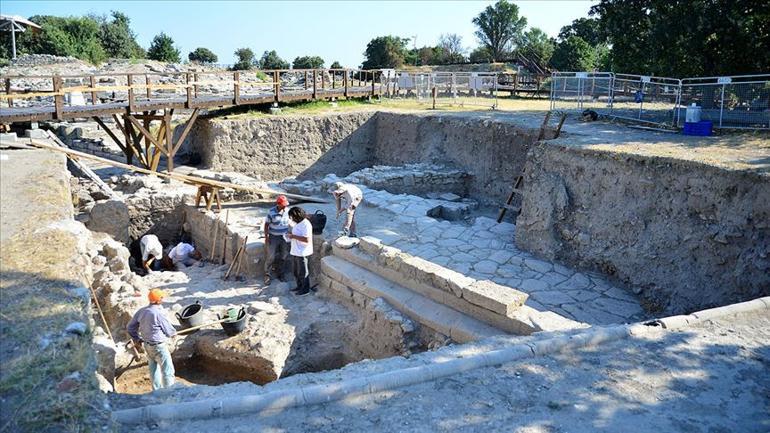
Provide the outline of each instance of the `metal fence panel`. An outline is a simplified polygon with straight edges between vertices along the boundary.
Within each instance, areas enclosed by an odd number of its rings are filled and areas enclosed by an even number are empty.
[[[701,107],[701,119],[712,121],[715,127],[726,128],[770,129],[770,74],[737,76],[687,78],[682,80],[681,99],[678,109],[680,124],[684,122],[686,109],[693,104]]]
[[[411,99],[419,103],[430,105],[434,103],[433,92],[436,91],[435,104],[445,106],[477,106],[493,108],[497,107],[497,73],[447,72],[415,72],[397,71],[392,74],[383,74],[381,84],[384,90],[383,94],[387,97],[393,99]]]
[[[557,72],[552,74],[551,89],[551,110],[574,110],[581,111],[585,109],[601,109],[608,108],[612,97],[612,74],[604,72]]]
[[[679,101],[680,80],[674,78],[623,74],[614,74],[612,82],[611,103],[606,113],[613,117],[639,121],[646,123],[676,125],[677,106]]]

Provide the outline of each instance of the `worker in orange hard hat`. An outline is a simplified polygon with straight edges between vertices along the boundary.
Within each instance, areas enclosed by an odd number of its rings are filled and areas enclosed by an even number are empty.
[[[289,220],[288,209],[289,201],[285,195],[279,195],[276,199],[275,206],[270,209],[265,219],[264,227],[265,241],[265,256],[264,279],[265,285],[269,285],[271,281],[271,271],[275,268],[278,278],[283,282],[289,251],[289,245],[285,237],[289,229]]]
[[[127,329],[136,347],[145,347],[153,390],[173,386],[175,379],[175,371],[167,341],[176,335],[176,331],[166,316],[165,311],[161,304],[166,295],[165,291],[154,287],[148,294],[149,305],[138,310],[129,323]]]

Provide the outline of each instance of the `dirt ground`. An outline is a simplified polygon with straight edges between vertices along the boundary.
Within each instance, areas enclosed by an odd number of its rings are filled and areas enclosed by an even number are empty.
[[[290,432],[303,431],[326,432],[435,432],[439,431],[540,433],[613,432],[767,432],[770,426],[767,408],[770,403],[770,311],[722,318],[676,332],[663,331],[657,336],[621,340],[598,347],[477,370],[422,384],[321,405],[296,408],[262,417],[250,416],[155,426],[150,431],[214,430],[233,432]],[[129,427],[124,431],[149,431]]]

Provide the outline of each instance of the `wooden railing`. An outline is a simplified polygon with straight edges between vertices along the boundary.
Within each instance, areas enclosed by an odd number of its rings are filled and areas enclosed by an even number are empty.
[[[0,80],[4,85],[0,92],[0,106],[4,113],[0,114],[0,121],[4,118],[31,108],[46,108],[59,120],[65,116],[65,107],[81,107],[83,111],[94,112],[115,103],[134,111],[148,105],[161,106],[165,103],[174,103],[176,108],[182,105],[186,108],[250,104],[299,100],[310,100],[333,97],[374,96],[380,92],[379,71],[340,69],[309,69],[305,70],[237,71],[220,71],[80,74],[73,75],[25,76],[1,76]],[[34,101],[30,104],[16,104],[21,99]]]

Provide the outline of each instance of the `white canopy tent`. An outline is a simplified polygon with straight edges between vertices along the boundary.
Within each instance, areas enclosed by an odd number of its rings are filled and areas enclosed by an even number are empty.
[[[12,15],[0,15],[0,31],[4,31],[11,32],[12,48],[12,59],[16,59],[16,32],[24,33],[28,27],[33,31],[38,31],[42,28],[40,26],[20,16]]]

